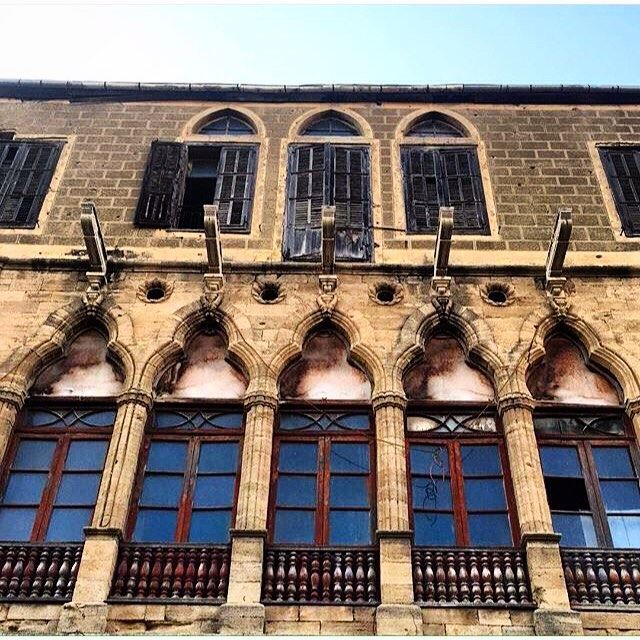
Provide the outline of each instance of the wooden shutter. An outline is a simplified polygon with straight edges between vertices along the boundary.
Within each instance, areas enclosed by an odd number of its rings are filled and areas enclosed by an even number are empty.
[[[218,175],[216,187],[215,202],[219,207],[218,215],[221,231],[245,230],[249,228],[249,219],[253,194],[256,158],[256,148],[247,146],[230,146],[222,147],[218,169]]]
[[[285,259],[303,259],[319,256],[321,244],[321,212],[323,204],[328,203],[327,193],[328,183],[328,146],[318,144],[314,145],[300,145],[291,147],[289,157],[287,218],[285,232]]]
[[[0,143],[0,227],[34,227],[41,207],[49,187],[62,147],[62,143],[20,141]]]
[[[439,189],[438,173],[439,159],[436,149],[412,148],[403,148],[402,153],[402,162],[404,175],[405,199],[407,218],[407,229],[411,232],[433,232],[437,229],[439,212],[439,207],[444,201]]]
[[[365,260],[370,258],[371,252],[370,191],[370,174],[368,149],[335,145],[332,149],[333,176],[332,201],[336,208],[336,257],[351,260]]]
[[[601,155],[614,197],[625,235],[630,236],[640,236],[640,149],[634,148],[617,148],[615,149],[601,149]]]
[[[489,233],[482,185],[476,151],[472,148],[459,148],[443,148],[439,149],[441,164],[443,192],[446,205],[454,207],[454,232],[469,232],[483,234]]]
[[[180,143],[153,141],[146,167],[142,188],[137,207],[135,218],[135,223],[142,226],[166,228],[175,225],[178,207],[182,200],[184,190],[188,155],[187,146]]]

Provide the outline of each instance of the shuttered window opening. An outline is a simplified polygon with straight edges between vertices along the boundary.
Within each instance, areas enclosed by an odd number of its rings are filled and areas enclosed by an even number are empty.
[[[419,233],[436,233],[438,224],[440,206],[454,206],[454,233],[486,235],[490,233],[477,155],[475,148],[447,146],[448,147],[406,147],[402,149],[402,160],[408,232]]]
[[[0,140],[0,227],[14,227],[31,228],[35,227],[41,207],[48,190],[62,147],[62,143],[52,142],[10,140],[5,142]]]
[[[257,153],[256,147],[252,145],[186,144],[156,141],[152,145],[136,215],[136,223],[145,226],[201,231],[204,227],[204,204],[217,204],[221,231],[227,232],[248,231],[250,224],[250,217],[253,195]]]
[[[621,220],[623,231],[626,236],[640,236],[640,147],[600,148],[600,153],[614,198],[619,216]]]
[[[295,260],[311,260],[319,258],[321,250],[321,214],[323,205],[336,205],[336,259],[352,261],[371,260],[370,181],[370,166],[368,149],[363,147],[322,144],[309,145],[295,145],[290,148],[289,159],[287,219],[285,231],[285,258]]]

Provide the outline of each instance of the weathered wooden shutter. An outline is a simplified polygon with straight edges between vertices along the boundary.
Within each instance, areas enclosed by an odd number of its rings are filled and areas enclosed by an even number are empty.
[[[215,202],[219,207],[218,215],[221,230],[231,231],[248,229],[253,194],[256,158],[256,148],[247,146],[228,146],[221,149],[216,188]]]
[[[300,145],[292,147],[289,153],[287,218],[285,232],[285,257],[291,259],[304,259],[319,255],[321,244],[321,213],[323,204],[327,203],[328,172],[327,168],[328,148],[321,144],[314,145]]]
[[[34,227],[41,207],[49,187],[62,147],[62,143],[21,141],[0,142],[0,227]]]
[[[188,156],[187,146],[180,143],[155,141],[152,144],[146,167],[142,188],[137,207],[135,218],[135,223],[142,226],[166,228],[175,225],[178,208],[183,196]]]
[[[480,234],[488,234],[489,230],[487,221],[483,190],[476,150],[472,148],[459,148],[441,148],[439,152],[441,161],[442,182],[445,205],[454,207],[454,232],[468,232]]]
[[[371,252],[370,191],[370,175],[368,149],[335,145],[332,149],[333,176],[332,201],[336,208],[336,258],[351,260],[365,260],[370,258]]]
[[[618,148],[616,149],[601,149],[601,155],[614,197],[625,235],[630,236],[640,236],[640,150],[628,148]]]
[[[431,232],[437,230],[439,211],[439,207],[444,200],[439,190],[438,172],[439,158],[436,149],[406,148],[402,150],[402,161],[404,176],[405,200],[407,215],[407,230],[414,232]]]

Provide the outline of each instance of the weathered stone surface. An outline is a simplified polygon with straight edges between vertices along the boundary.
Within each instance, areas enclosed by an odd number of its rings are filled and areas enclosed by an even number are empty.
[[[377,635],[421,635],[423,623],[421,613],[419,607],[411,605],[388,604],[390,605],[379,605],[376,610],[375,622]]]
[[[210,633],[218,633],[224,635],[262,635],[265,631],[265,609],[264,605],[258,604],[223,604],[218,610],[215,618],[210,621],[208,625],[203,625],[203,631]]]
[[[312,621],[316,620],[323,621],[350,622],[354,620],[354,608],[347,606],[320,606],[306,605],[300,607],[299,619]]]
[[[556,611],[545,609],[534,610],[534,624],[536,635],[582,635],[583,631],[580,615],[576,612]]]
[[[72,602],[64,605],[62,609],[58,623],[57,632],[61,634],[98,634],[105,633],[107,628],[107,605],[103,603],[97,604],[77,604]]]

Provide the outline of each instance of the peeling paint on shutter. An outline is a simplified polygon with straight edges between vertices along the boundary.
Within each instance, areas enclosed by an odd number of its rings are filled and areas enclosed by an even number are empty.
[[[640,236],[640,148],[619,148],[600,149],[604,165],[614,197],[625,235],[630,236]]]
[[[256,159],[256,147],[234,145],[222,148],[219,163],[215,198],[215,202],[219,207],[218,215],[221,230],[225,231],[244,230],[248,228],[253,194]]]
[[[178,208],[183,196],[185,181],[188,155],[187,146],[180,143],[153,141],[150,151],[141,192],[137,207],[135,219],[137,225],[164,228],[174,226]]]
[[[21,141],[0,143],[0,227],[34,227],[41,207],[49,187],[62,147],[62,143]]]

